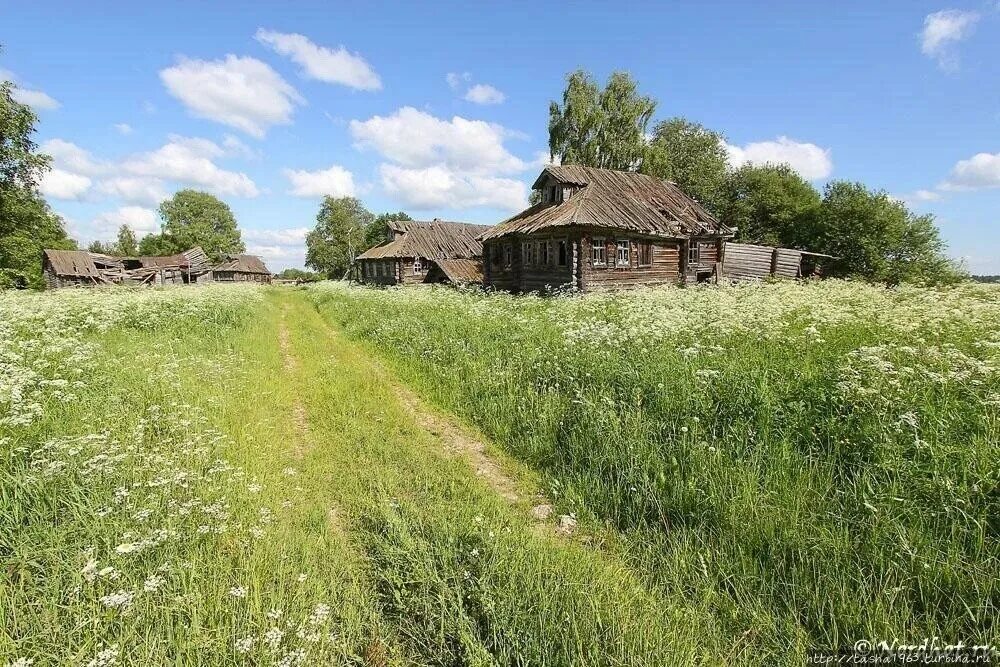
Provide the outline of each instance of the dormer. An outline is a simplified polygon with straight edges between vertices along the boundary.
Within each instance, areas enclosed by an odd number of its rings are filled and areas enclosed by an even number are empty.
[[[540,201],[544,204],[559,204],[569,199],[579,190],[586,186],[586,184],[569,182],[560,179],[549,170],[545,169],[535,182],[531,188],[540,191],[541,195]]]

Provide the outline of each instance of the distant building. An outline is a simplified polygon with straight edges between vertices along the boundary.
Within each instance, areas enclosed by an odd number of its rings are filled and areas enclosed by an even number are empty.
[[[214,266],[207,272],[198,276],[198,282],[250,282],[271,283],[272,275],[262,260],[256,256],[244,254],[225,256],[222,262]]]
[[[72,251],[47,249],[43,251],[43,273],[47,287],[53,288],[107,285],[150,285],[183,284],[214,281],[237,281],[270,282],[271,274],[259,258],[248,255],[227,256],[222,263],[213,266],[210,260],[199,246],[184,252],[169,256],[118,257],[78,250]]]
[[[411,284],[441,282],[480,284],[483,279],[482,244],[477,235],[489,230],[488,226],[434,220],[429,222],[411,221],[392,221],[387,224],[385,241],[359,255],[355,262],[354,278],[362,283],[382,285]]]

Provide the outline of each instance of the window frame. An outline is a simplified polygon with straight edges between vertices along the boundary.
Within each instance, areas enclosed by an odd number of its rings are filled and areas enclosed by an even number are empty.
[[[503,247],[503,260],[504,258],[503,267],[505,270],[509,270],[512,266],[513,262],[513,244],[509,243],[505,243]]]
[[[606,239],[603,237],[596,237],[591,239],[591,260],[592,266],[599,267],[607,267],[606,246]]]
[[[561,267],[567,266],[569,253],[568,252],[568,243],[566,239],[561,239],[557,241],[556,252],[556,266]]]
[[[539,241],[536,250],[538,257],[538,264],[541,266],[546,267],[550,265],[551,255],[550,240],[542,240],[544,241]]]
[[[420,257],[414,257],[413,266],[413,275],[421,275],[423,272],[423,265],[422,261]]]
[[[650,267],[653,263],[653,245],[651,241],[640,241],[638,244],[638,266],[643,267]]]
[[[697,241],[690,241],[689,243],[687,257],[688,265],[700,265],[701,249],[701,243]]]
[[[616,239],[616,254],[615,267],[630,267],[632,259],[631,256],[631,241],[627,239]],[[622,258],[622,251],[625,250],[625,258],[623,262]]]

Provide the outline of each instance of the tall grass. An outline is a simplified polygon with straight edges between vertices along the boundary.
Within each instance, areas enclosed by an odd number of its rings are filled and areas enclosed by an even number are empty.
[[[1000,477],[1000,290],[990,286],[890,290],[838,281],[820,283],[643,291],[627,294],[544,299],[448,290],[378,290],[323,283],[309,289],[312,298],[324,314],[351,336],[367,342],[431,398],[469,418],[515,455],[541,471],[564,510],[610,527],[620,536],[618,551],[661,594],[710,610],[714,625],[729,644],[723,659],[796,662],[806,649],[848,646],[858,639],[933,638],[987,642],[998,636]]]

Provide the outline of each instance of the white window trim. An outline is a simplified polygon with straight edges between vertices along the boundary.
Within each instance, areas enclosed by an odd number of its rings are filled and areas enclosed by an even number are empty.
[[[606,249],[606,241],[604,237],[592,239],[591,255],[593,266],[607,266]],[[600,259],[597,258],[599,254]]]
[[[694,241],[689,243],[688,254],[688,265],[696,265],[700,264],[700,254],[701,246],[700,242]]]
[[[616,266],[623,267],[631,266],[631,241],[627,240],[616,240]],[[623,249],[623,243],[625,246],[626,256],[623,262],[621,257],[621,253]]]
[[[415,256],[413,264],[413,275],[419,275],[423,272],[423,268],[421,258]]]

